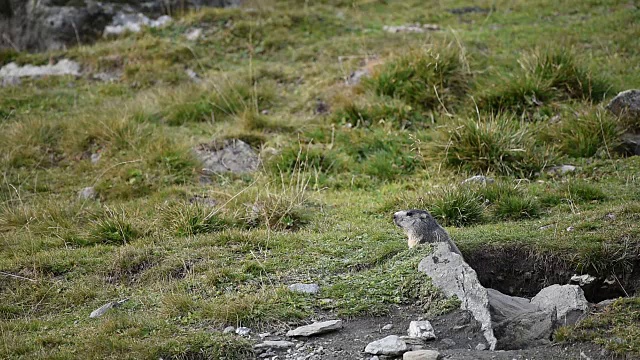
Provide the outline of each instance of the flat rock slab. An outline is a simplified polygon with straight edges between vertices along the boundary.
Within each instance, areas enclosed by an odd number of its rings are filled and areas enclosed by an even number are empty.
[[[342,320],[331,320],[329,321],[318,322],[308,325],[302,326],[287,332],[287,336],[292,337],[307,337],[322,334],[328,332],[337,330],[343,327]]]
[[[369,354],[376,355],[396,356],[401,355],[409,350],[409,346],[401,339],[395,335],[391,335],[384,338],[370,343],[366,346],[364,351]]]
[[[451,252],[448,243],[438,243],[433,245],[434,249],[433,253],[422,260],[419,265],[418,270],[426,274],[431,278],[434,285],[443,291],[444,294],[448,297],[456,296],[461,302],[461,309],[470,311],[474,317],[481,325],[484,336],[491,350],[495,349],[497,341],[493,333],[487,289],[482,286],[479,281],[476,272],[463,259],[461,255]]]
[[[310,294],[317,294],[319,291],[319,286],[316,284],[311,284],[295,283],[297,284],[292,284],[288,286],[288,289],[293,292],[296,292]]]
[[[436,360],[440,359],[440,354],[438,351],[430,350],[418,350],[416,351],[410,351],[403,354],[403,360]]]
[[[237,139],[230,139],[220,142],[215,141],[207,144],[201,144],[194,149],[197,156],[203,165],[203,170],[205,173],[216,174],[230,172],[240,174],[253,172],[257,170],[260,162],[259,155],[249,144]]]
[[[287,349],[295,346],[295,343],[288,341],[264,341],[264,342],[254,345],[254,349],[258,350],[269,349],[275,349],[279,350],[283,349]]]
[[[10,63],[0,69],[0,78],[10,78],[50,76],[72,75],[76,76],[80,76],[80,65],[76,62],[64,59],[53,65],[45,65],[39,66],[29,65],[19,66],[15,63]]]

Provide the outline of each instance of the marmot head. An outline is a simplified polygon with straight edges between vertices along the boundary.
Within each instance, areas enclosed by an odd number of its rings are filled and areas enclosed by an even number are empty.
[[[398,226],[402,228],[406,231],[410,229],[414,229],[418,227],[420,223],[428,223],[434,219],[428,211],[422,210],[410,209],[412,210],[399,211],[394,214],[394,223]]]

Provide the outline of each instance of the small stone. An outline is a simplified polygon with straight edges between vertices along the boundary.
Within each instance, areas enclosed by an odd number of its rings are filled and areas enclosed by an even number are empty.
[[[317,294],[319,291],[319,286],[316,284],[310,284],[296,283],[288,286],[288,289],[293,292],[296,292],[310,294]]]
[[[403,360],[436,360],[440,358],[440,353],[434,350],[418,350],[416,351],[411,351],[404,353],[403,358]]]
[[[97,197],[97,193],[94,187],[86,187],[79,191],[78,194],[78,198],[84,200],[89,200],[96,199]]]
[[[584,286],[590,284],[594,281],[596,280],[596,278],[588,274],[578,275],[576,274],[571,277],[570,282],[575,283],[576,283],[580,286]]]
[[[486,345],[482,343],[480,343],[476,345],[475,349],[479,351],[483,351],[486,350]]]
[[[474,183],[485,184],[490,183],[494,183],[495,181],[493,178],[487,177],[483,175],[475,175],[462,181],[462,184]]]
[[[420,339],[428,340],[435,339],[436,337],[434,330],[432,326],[429,321],[411,321],[408,331],[408,335],[411,337],[422,338]]]
[[[551,224],[543,226],[542,226],[538,229],[541,230],[547,230],[555,227],[557,225],[555,224]]]
[[[190,79],[195,83],[200,83],[202,80],[198,75],[196,72],[191,69],[186,69],[185,72]]]
[[[296,345],[292,342],[288,341],[264,341],[264,342],[254,345],[254,349],[275,349],[279,350],[291,348],[295,346]]]
[[[576,166],[570,165],[560,165],[562,166],[557,166],[550,168],[547,172],[548,174],[555,175],[564,175],[568,173],[574,172],[577,170]]]
[[[442,345],[442,347],[446,349],[451,347],[456,346],[456,342],[453,340],[449,338],[445,338],[440,341],[440,342]]]
[[[263,339],[271,335],[271,333],[267,332],[265,333],[260,333],[259,336],[262,340]]]
[[[568,232],[572,232],[574,229],[574,227],[572,226],[570,226],[566,228],[567,233]]]
[[[388,324],[384,326],[383,325],[382,330],[389,331],[387,330],[392,330],[394,326],[393,324]]]
[[[231,326],[227,326],[229,327],[226,327],[223,331],[224,334],[235,332],[235,327]]]
[[[192,41],[198,40],[201,37],[202,33],[202,29],[198,28],[195,28],[186,34],[185,36],[187,40]]]
[[[248,335],[251,331],[251,329],[246,327],[240,327],[235,330],[235,332],[236,334],[242,336]]]
[[[391,335],[382,339],[369,343],[365,348],[364,352],[374,355],[383,355],[396,356],[400,355],[409,350],[407,344],[396,335]]]
[[[287,332],[287,336],[292,337],[304,336],[306,337],[320,334],[340,329],[343,325],[341,320],[331,320],[329,321],[319,322],[308,325],[302,326]]]
[[[607,213],[609,214],[605,215],[605,219],[611,220],[615,220],[616,219],[616,215],[613,213]]]
[[[106,304],[105,304],[99,308],[91,312],[90,316],[88,317],[92,318],[95,318],[99,317],[103,315],[114,306],[115,303],[114,302],[110,302]]]
[[[101,158],[101,153],[93,153],[92,155],[91,153],[90,160],[93,165],[97,164]]]

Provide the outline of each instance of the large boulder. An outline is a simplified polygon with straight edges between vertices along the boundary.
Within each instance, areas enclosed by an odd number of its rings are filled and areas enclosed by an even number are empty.
[[[0,48],[16,48],[20,50],[34,51],[55,50],[83,43],[91,42],[102,36],[105,27],[111,23],[113,17],[120,12],[129,13],[143,13],[155,17],[185,8],[197,8],[205,6],[220,7],[238,5],[241,0],[150,0],[146,1],[124,0],[0,0],[0,31],[3,35],[0,39]]]
[[[589,304],[585,297],[582,289],[577,285],[561,285],[555,284],[542,289],[535,297],[531,299],[531,304],[538,306],[542,308],[556,311],[558,320],[564,325],[576,323],[589,309]]]
[[[489,307],[489,297],[486,289],[480,284],[476,272],[465,262],[461,256],[450,251],[449,244],[442,242],[434,244],[434,250],[432,254],[426,257],[420,262],[418,270],[426,274],[431,278],[434,285],[441,289],[447,297],[456,296],[461,302],[461,309],[470,311],[476,320],[480,323],[483,334],[491,350],[495,349],[497,341],[494,335]]]
[[[640,119],[640,90],[632,89],[621,92],[615,97],[610,101],[606,108],[614,114],[618,116],[630,117],[636,119]]]
[[[497,339],[497,349],[508,350],[519,349],[544,345],[549,344],[552,333],[555,328],[556,318],[556,313],[555,308],[542,308],[536,304],[532,304],[528,299],[506,295],[494,289],[488,289],[490,308],[494,333]]]

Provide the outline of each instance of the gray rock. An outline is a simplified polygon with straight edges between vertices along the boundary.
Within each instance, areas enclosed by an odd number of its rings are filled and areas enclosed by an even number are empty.
[[[580,286],[584,286],[588,285],[592,283],[596,280],[596,278],[588,274],[578,275],[576,274],[571,277],[570,282],[575,283]]]
[[[440,359],[440,353],[434,350],[419,350],[415,351],[410,351],[403,354],[403,360],[436,360]]]
[[[103,33],[104,36],[119,35],[128,32],[138,33],[145,27],[155,28],[164,26],[168,24],[172,21],[171,16],[163,15],[154,20],[152,20],[142,13],[132,14],[122,12],[118,12],[113,18],[111,24],[106,26]]]
[[[640,90],[632,89],[621,92],[615,97],[610,101],[606,108],[614,114],[618,116],[622,116],[636,118],[634,119],[640,118]]]
[[[258,350],[271,349],[279,350],[291,348],[295,346],[296,345],[292,342],[288,341],[264,341],[264,342],[254,345],[254,349]]]
[[[555,284],[541,290],[535,297],[531,299],[531,303],[539,306],[545,309],[555,309],[557,313],[557,318],[565,324],[574,324],[584,313],[588,311],[589,304],[585,297],[582,289],[577,285],[561,285]]]
[[[231,326],[229,326],[227,327],[223,330],[224,335],[225,334],[231,333],[235,332],[235,327]]]
[[[536,346],[546,345],[550,343],[550,338],[554,329],[556,320],[556,314],[555,309],[547,309],[541,308],[536,304],[532,304],[528,299],[505,295],[494,289],[487,289],[488,292],[494,332],[497,339],[497,348],[505,350],[519,349]]]
[[[251,329],[246,327],[238,327],[235,331],[236,334],[241,336],[245,336],[249,334],[251,331]]]
[[[110,302],[105,304],[99,308],[91,312],[90,316],[88,317],[92,318],[96,318],[99,317],[103,315],[111,309],[115,304],[115,302]]]
[[[391,330],[395,327],[394,326],[393,324],[387,324],[382,327],[382,330],[387,331]]]
[[[45,65],[39,66],[29,65],[19,66],[13,62],[6,65],[0,69],[0,78],[14,78],[29,77],[56,76],[67,75],[80,76],[80,64],[74,61],[64,59],[53,65]]]
[[[383,26],[383,31],[391,33],[423,33],[429,31],[435,31],[440,30],[440,26],[433,24],[421,24],[417,23],[415,24],[411,24],[396,26],[389,26],[387,25]]]
[[[101,158],[101,153],[93,153],[92,155],[91,153],[90,160],[93,165],[97,164]]]
[[[293,292],[296,292],[310,294],[317,294],[319,291],[319,286],[316,284],[310,284],[296,283],[288,286],[288,289]]]
[[[199,39],[202,35],[202,31],[203,32],[201,28],[197,28],[193,29],[186,34],[185,33],[185,38],[190,41],[195,41]]]
[[[556,166],[552,167],[547,170],[547,173],[551,175],[565,175],[565,174],[574,172],[577,170],[576,166],[570,165],[563,165],[559,166]]]
[[[494,183],[495,181],[493,178],[487,177],[483,175],[476,175],[462,181],[462,184],[476,183],[485,184],[490,183]]]
[[[482,343],[480,343],[476,345],[475,349],[479,351],[483,351],[486,350],[486,345]]]
[[[317,322],[309,325],[301,326],[295,329],[291,330],[287,332],[287,336],[292,337],[301,337],[299,336],[307,337],[341,329],[343,325],[341,320],[331,320],[329,321]]]
[[[94,187],[86,187],[84,188],[78,192],[78,198],[82,200],[92,200],[97,198],[97,193]]]
[[[456,346],[456,342],[452,339],[448,338],[443,338],[445,339],[440,340],[440,347],[444,348],[445,349],[451,348],[455,346]]]
[[[620,152],[628,156],[636,156],[640,155],[640,134],[626,133],[621,136],[622,145],[621,143],[620,148]]]
[[[16,48],[22,51],[62,50],[69,46],[93,42],[101,36],[104,30],[119,12],[127,15],[141,13],[145,16],[157,17],[165,13],[171,13],[178,9],[193,8],[199,8],[205,6],[223,7],[237,5],[240,0],[156,0],[134,1],[110,0],[65,1],[55,0],[3,0],[0,17],[0,48]]]
[[[241,174],[253,172],[257,170],[260,162],[257,152],[252,149],[250,145],[240,140],[226,140],[220,143],[214,142],[207,144],[201,144],[195,150],[196,155],[204,165],[203,170],[207,173],[217,174],[228,172]]]
[[[496,345],[496,339],[493,333],[487,290],[480,284],[476,272],[465,262],[461,256],[451,251],[447,243],[438,243],[433,244],[434,252],[422,260],[419,265],[418,270],[426,274],[432,279],[432,283],[443,291],[447,297],[457,296],[461,303],[462,310],[469,310],[477,321],[481,324],[483,334],[488,343],[491,350],[494,350]]]
[[[436,338],[435,332],[430,322],[425,320],[426,321],[411,321],[408,330],[408,336],[427,340],[431,340]]]
[[[364,351],[369,354],[376,355],[398,356],[409,350],[409,349],[406,343],[396,335],[391,335],[384,338],[370,343],[366,346]]]
[[[96,318],[101,316],[108,312],[110,309],[115,308],[123,304],[130,299],[127,299],[129,298],[121,300],[120,300],[116,302],[110,302],[105,304],[99,308],[91,312],[90,316],[88,317],[92,318]]]

